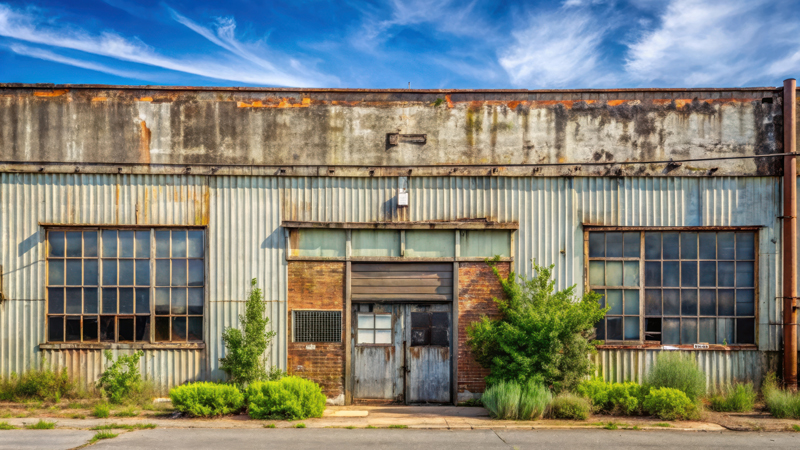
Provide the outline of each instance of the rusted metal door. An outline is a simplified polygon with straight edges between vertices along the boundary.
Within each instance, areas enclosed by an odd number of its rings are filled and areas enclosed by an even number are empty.
[[[409,304],[405,306],[406,313],[404,323],[407,324],[405,331],[406,345],[406,403],[451,403],[451,349],[452,317],[450,304],[435,304],[427,305]]]
[[[353,305],[352,343],[353,347],[353,361],[354,369],[353,398],[365,400],[386,400],[404,402],[404,343],[403,322],[405,318],[404,305],[358,303]]]

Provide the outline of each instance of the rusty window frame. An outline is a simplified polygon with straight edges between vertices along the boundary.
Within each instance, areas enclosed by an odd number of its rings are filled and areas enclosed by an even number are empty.
[[[393,313],[369,312],[357,312],[355,315],[355,333],[356,345],[361,346],[390,346],[394,345],[394,317]],[[386,329],[389,333],[389,343],[375,343],[377,331],[382,331]],[[389,327],[387,328],[383,327],[377,328],[375,318],[379,316],[389,316]],[[365,317],[370,316],[373,318],[372,327],[362,327],[359,320],[361,316]],[[362,330],[366,332],[371,331],[372,337],[371,342],[362,342],[359,336]]]
[[[707,342],[713,345],[722,345],[725,341],[719,342],[720,335],[720,320],[724,320],[734,328],[728,333],[733,336],[728,345],[754,345],[757,339],[758,315],[758,227],[590,227],[585,228],[585,285],[587,290],[604,291],[612,289],[631,289],[631,286],[613,286],[593,284],[591,278],[591,262],[622,261],[639,261],[639,312],[639,332],[638,339],[625,339],[624,318],[622,328],[622,340],[606,340],[605,343],[624,344],[691,345],[697,343],[707,343],[702,337],[701,320],[713,320],[715,342]],[[620,257],[594,256],[590,255],[590,241],[592,233],[603,233],[603,243],[607,242],[607,233],[639,233],[639,257],[627,256],[623,253]],[[697,255],[693,258],[682,258],[679,251],[678,259],[664,258],[663,233],[677,233],[680,239],[683,234],[688,235],[694,232]],[[713,259],[700,257],[700,233],[714,233],[715,255]],[[720,258],[718,238],[719,233],[733,233],[733,259]],[[675,290],[679,292],[678,314],[665,314],[663,300],[663,290]],[[678,286],[663,286],[663,265],[664,261],[677,263],[678,271]],[[734,286],[720,286],[719,281],[719,261],[727,263],[734,263]],[[753,266],[753,279],[752,286],[738,286],[736,266],[741,262]],[[664,344],[660,334],[664,332],[664,318],[677,322],[678,344]],[[657,233],[661,247],[658,259],[648,258],[645,254],[645,240],[648,233]],[[645,268],[648,261],[660,263],[660,286],[646,286]],[[695,315],[683,314],[680,298],[683,290],[697,292]],[[733,303],[734,310],[732,314],[720,314],[719,290],[731,290],[735,292]],[[681,265],[682,261],[698,263],[694,273],[696,280],[695,286],[682,286],[682,274]],[[740,235],[752,234],[753,259],[739,258],[738,249]],[[701,309],[700,291],[714,290],[715,315],[704,314]],[[647,291],[657,291],[662,294],[660,314],[648,314],[647,309]],[[752,314],[737,314],[739,305],[738,298],[739,291],[749,292],[752,297]],[[701,267],[702,262],[713,263],[715,268],[713,285],[701,285]],[[695,339],[690,339],[684,342],[683,325],[684,320],[695,320]],[[740,341],[737,328],[747,320],[751,321],[753,334],[747,339]],[[661,321],[660,332],[658,336],[647,331],[648,319],[657,319]],[[603,320],[603,331],[607,333],[607,317],[626,317],[626,314],[608,314]],[[601,302],[605,306],[605,297]]]

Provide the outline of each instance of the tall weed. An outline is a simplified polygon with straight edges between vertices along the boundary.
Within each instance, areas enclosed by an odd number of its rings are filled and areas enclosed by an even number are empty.
[[[800,394],[781,389],[774,373],[770,373],[766,376],[762,386],[762,393],[767,408],[772,415],[777,418],[787,418],[800,419]]]
[[[111,364],[103,373],[97,383],[97,387],[112,403],[119,404],[140,392],[142,384],[142,380],[139,370],[139,361],[144,352],[138,351],[129,355],[120,355],[115,362],[111,351],[107,350],[104,353],[107,360]]]
[[[38,370],[30,370],[19,375],[12,373],[10,377],[0,380],[0,400],[9,401],[19,401],[28,399],[51,400],[60,399],[67,396],[75,391],[76,385],[69,378],[66,367],[60,371],[53,371],[48,369]]]
[[[493,418],[507,420],[516,420],[519,416],[519,412],[521,389],[518,383],[511,381],[501,381],[486,389],[481,398],[483,405],[489,412]]]
[[[697,364],[692,355],[679,352],[663,351],[658,356],[656,362],[650,371],[646,379],[646,384],[653,388],[661,388],[665,387],[677,389],[683,392],[692,402],[696,402],[706,394],[706,381],[705,374],[699,369]]]
[[[709,405],[712,410],[720,412],[745,412],[752,411],[755,403],[756,393],[752,383],[738,383],[732,386],[725,386],[720,393],[709,398]]]

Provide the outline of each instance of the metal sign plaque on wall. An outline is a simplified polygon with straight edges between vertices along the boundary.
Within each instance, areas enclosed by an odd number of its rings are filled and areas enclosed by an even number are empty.
[[[427,140],[427,134],[410,134],[388,133],[388,143],[393,146],[402,143],[422,144],[426,144]]]

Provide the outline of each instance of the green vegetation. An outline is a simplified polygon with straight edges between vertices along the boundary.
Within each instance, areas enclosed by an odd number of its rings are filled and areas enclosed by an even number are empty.
[[[406,429],[409,427],[406,425],[390,425],[386,428],[399,429]]]
[[[369,425],[364,428],[366,429],[376,429],[379,428],[372,425]]]
[[[229,414],[237,412],[241,409],[244,403],[244,397],[236,386],[204,382],[197,382],[176,387],[170,390],[169,395],[175,408],[180,411],[196,417],[209,417]]]
[[[0,380],[0,400],[5,401],[22,401],[28,399],[61,401],[61,396],[74,395],[76,387],[69,379],[66,368],[60,371],[53,371],[48,369],[38,370],[30,370],[20,375],[12,373],[10,377]]]
[[[792,431],[800,432],[800,426],[795,424],[792,424],[791,427]]]
[[[100,440],[114,438],[118,436],[118,434],[107,431],[101,431],[97,433],[96,433],[89,442],[89,444],[92,444]]]
[[[302,423],[299,423],[294,425],[294,428],[306,428],[306,424]]]
[[[344,427],[347,429],[354,429],[358,427],[354,426],[351,425],[351,426]]]
[[[592,404],[594,410],[598,412],[614,413],[625,415],[636,415],[641,414],[643,402],[645,397],[649,391],[649,387],[640,385],[634,382],[617,383],[609,382],[595,378],[580,383],[576,389],[577,393],[587,398]]]
[[[549,390],[537,381],[531,380],[525,385],[521,386],[516,381],[501,381],[489,387],[482,396],[482,403],[493,418],[507,420],[533,420],[542,416],[552,396]]]
[[[698,402],[706,393],[706,380],[705,375],[698,367],[693,355],[666,351],[659,354],[655,363],[648,374],[645,384],[649,385],[651,389],[660,388],[673,388],[682,391],[693,402]]]
[[[800,394],[788,391],[780,388],[774,373],[769,373],[762,384],[762,393],[767,408],[772,415],[777,418],[787,418],[800,419]]]
[[[142,388],[142,381],[139,369],[139,361],[144,352],[138,351],[128,355],[120,355],[115,362],[111,351],[107,350],[103,353],[110,364],[103,373],[97,383],[97,388],[100,389],[101,395],[108,398],[111,403],[119,404],[139,393]]]
[[[587,400],[570,393],[562,393],[554,398],[549,405],[547,414],[550,418],[557,419],[582,420],[586,420],[590,413],[591,407]]]
[[[94,408],[92,413],[95,417],[100,418],[108,418],[110,414],[110,405],[106,403],[98,403]]]
[[[507,278],[502,277],[492,260],[488,262],[501,284],[507,299],[493,299],[502,315],[500,319],[494,320],[484,317],[467,328],[468,344],[478,362],[484,367],[490,369],[491,373],[486,379],[489,386],[505,380],[523,383],[534,380],[552,388],[556,392],[570,390],[591,373],[592,365],[587,355],[595,353],[594,326],[604,315],[606,310],[599,307],[599,294],[590,292],[576,299],[574,285],[562,291],[556,291],[552,273],[553,266],[546,267],[533,263],[534,277],[529,280],[512,272]]]
[[[458,406],[467,407],[479,407],[483,406],[482,401],[481,399],[472,398],[472,399],[467,400],[458,404]]]
[[[445,103],[445,100],[441,98],[437,98],[434,103],[433,105],[434,107],[438,107],[444,103]]]
[[[656,423],[651,425],[657,427],[662,427],[666,428],[668,427],[672,427],[672,425],[668,423]]]
[[[618,425],[614,422],[609,422],[602,427],[609,430],[616,430],[618,429]]]
[[[37,429],[41,430],[50,429],[54,429],[55,427],[55,422],[51,422],[45,421],[40,419],[36,424],[28,425],[25,426],[25,428],[30,429]]]
[[[682,391],[678,389],[666,387],[652,389],[646,397],[643,405],[645,410],[650,414],[665,420],[688,420],[697,419],[699,415],[696,404]]]
[[[123,409],[116,412],[114,414],[115,417],[135,417],[139,415],[139,411],[132,407],[128,407],[128,408]]]
[[[0,422],[0,430],[11,430],[18,429],[18,428],[10,424],[6,421],[2,421],[4,422]]]
[[[69,413],[71,414],[67,414],[66,417],[72,419],[84,419],[87,417],[83,414],[79,413]]]
[[[311,417],[321,417],[325,407],[326,397],[322,394],[320,386],[313,382],[297,377],[291,376],[275,381],[257,381],[249,385],[246,391],[248,414],[255,419],[287,419],[292,420],[305,419]]]
[[[709,400],[710,408],[715,411],[724,412],[747,412],[753,410],[756,398],[756,393],[753,387],[752,383],[738,383],[733,386],[726,386],[721,393],[713,396]]]

